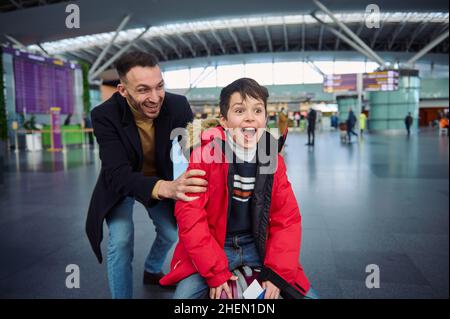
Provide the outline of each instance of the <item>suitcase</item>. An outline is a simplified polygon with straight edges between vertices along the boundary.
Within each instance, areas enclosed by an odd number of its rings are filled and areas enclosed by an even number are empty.
[[[228,284],[230,288],[232,295],[233,299],[244,299],[243,293],[254,280],[257,279],[261,271],[260,269],[253,269],[247,266],[242,266],[232,271],[233,275],[237,276],[239,278],[236,280],[228,280]],[[220,299],[228,299],[225,291],[222,291]]]

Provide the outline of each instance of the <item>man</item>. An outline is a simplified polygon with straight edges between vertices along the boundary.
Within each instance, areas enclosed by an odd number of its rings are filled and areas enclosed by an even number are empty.
[[[314,146],[315,134],[315,128],[317,117],[317,112],[311,107],[307,115],[307,121],[308,125],[307,129],[308,135],[308,142],[306,145],[310,146]]]
[[[351,141],[351,135],[358,136],[358,135],[355,131],[354,133],[354,128],[357,121],[357,119],[352,109],[350,107],[348,117],[346,121],[347,129],[348,142],[350,145]]]
[[[407,132],[407,135],[409,138],[410,134],[410,129],[412,125],[413,121],[413,119],[411,115],[411,112],[408,112],[408,114],[405,118],[404,120]]]
[[[205,191],[207,182],[194,176],[204,175],[203,170],[183,174],[173,182],[173,164],[170,157],[171,147],[170,133],[175,128],[184,127],[194,118],[191,109],[185,97],[165,92],[164,83],[157,59],[152,55],[141,52],[132,52],[121,57],[116,65],[120,80],[117,91],[106,101],[91,112],[92,123],[99,146],[102,168],[91,199],[86,224],[86,231],[92,247],[99,261],[102,262],[101,248],[103,222],[105,219],[109,229],[109,237],[107,259],[109,285],[113,298],[132,298],[132,265],[134,240],[133,207],[136,200],[145,206],[156,228],[156,238],[145,261],[144,284],[157,284],[162,276],[161,269],[168,252],[177,239],[177,230],[174,215],[174,200],[193,200],[184,193],[197,193]]]

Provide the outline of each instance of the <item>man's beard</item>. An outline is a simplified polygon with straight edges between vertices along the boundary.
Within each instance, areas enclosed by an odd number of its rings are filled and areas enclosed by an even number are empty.
[[[148,111],[148,107],[145,105],[146,101],[146,100],[141,103],[140,103],[127,91],[128,94],[127,99],[128,103],[143,116],[150,118],[154,118],[157,117],[160,111],[163,98],[162,100],[160,97],[160,101],[157,103],[153,103],[149,102],[146,104],[150,104],[152,108],[158,107],[158,112],[151,115],[149,115],[144,111]]]
[[[138,102],[133,98],[131,94],[128,93],[127,102],[128,100],[128,102],[134,109],[139,111],[139,113],[142,113],[142,111]]]

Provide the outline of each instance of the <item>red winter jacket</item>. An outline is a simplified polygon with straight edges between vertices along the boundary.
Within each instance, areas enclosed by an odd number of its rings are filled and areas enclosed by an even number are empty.
[[[229,169],[233,166],[226,163],[223,148],[225,141],[224,129],[218,127],[203,132],[201,146],[194,149],[191,155],[188,169],[200,169],[206,172],[205,178],[208,182],[207,191],[191,202],[178,201],[174,209],[179,229],[179,240],[172,259],[170,272],[160,280],[160,285],[172,285],[197,272],[204,278],[210,287],[216,287],[227,281],[232,275],[228,268],[227,258],[224,250],[229,202]],[[309,290],[310,285],[299,262],[301,238],[301,218],[299,208],[286,173],[286,167],[283,159],[277,152],[276,157],[278,164],[274,174],[257,174],[252,205],[252,230],[256,245],[264,265],[260,279],[272,281],[287,298],[299,298]],[[215,159],[220,159],[219,164],[205,158],[205,154]]]

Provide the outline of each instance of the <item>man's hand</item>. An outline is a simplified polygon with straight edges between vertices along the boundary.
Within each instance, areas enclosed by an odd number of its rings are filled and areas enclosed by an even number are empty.
[[[226,282],[219,286],[214,288],[210,288],[210,299],[220,299],[220,297],[223,289],[225,291],[228,299],[233,299],[231,291],[229,286],[228,285],[227,280]],[[238,277],[233,275],[233,276],[230,277],[230,280],[236,280],[239,278]]]
[[[170,198],[176,200],[191,201],[199,198],[198,196],[194,197],[190,197],[185,194],[188,193],[202,193],[206,191],[208,182],[204,179],[193,176],[204,176],[206,171],[193,169],[186,172],[173,181],[162,181],[159,187],[158,194],[159,198]]]
[[[262,288],[267,290],[266,291],[265,294],[264,299],[278,299],[280,294],[280,289],[275,286],[271,281],[264,281],[262,284]]]

